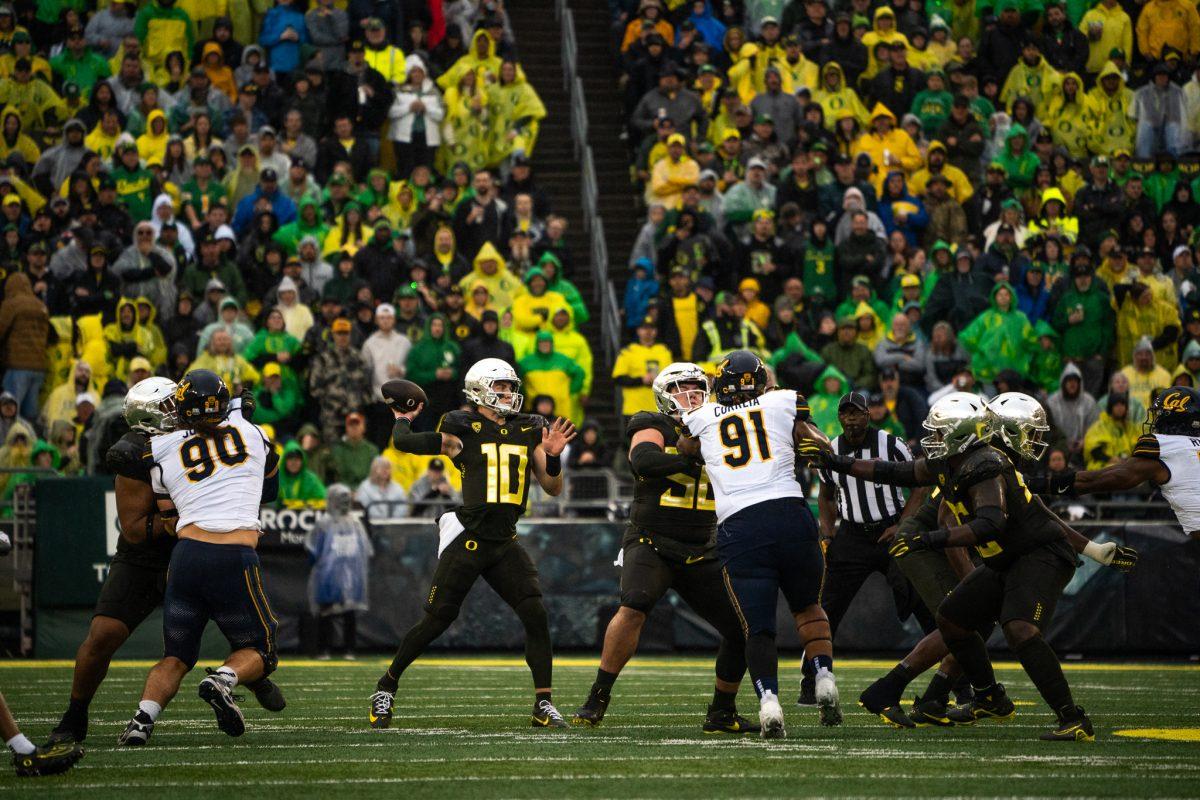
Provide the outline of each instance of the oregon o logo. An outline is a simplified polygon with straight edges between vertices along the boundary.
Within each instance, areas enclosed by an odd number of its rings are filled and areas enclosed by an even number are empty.
[[[478,545],[477,541],[473,540],[467,540],[465,543],[465,549],[469,551],[474,551],[478,549]]]

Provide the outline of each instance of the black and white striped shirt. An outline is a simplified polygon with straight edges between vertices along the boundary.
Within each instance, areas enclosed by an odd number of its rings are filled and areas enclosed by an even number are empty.
[[[838,518],[859,524],[875,524],[894,519],[900,514],[906,502],[901,488],[867,481],[842,473],[833,474],[826,470],[821,470],[821,480],[837,489]],[[885,431],[868,427],[861,447],[853,449],[841,434],[831,441],[835,453],[865,460],[910,461],[914,459],[904,441]]]

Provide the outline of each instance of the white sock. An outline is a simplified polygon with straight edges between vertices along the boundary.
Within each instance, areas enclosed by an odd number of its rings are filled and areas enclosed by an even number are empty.
[[[238,684],[238,677],[236,672],[231,668],[227,666],[222,666],[216,670],[216,674],[223,676],[226,680],[231,688]]]
[[[16,754],[27,755],[36,752],[36,747],[23,733],[19,733],[6,742],[7,746]]]
[[[148,700],[142,700],[139,704],[139,711],[143,712],[149,716],[152,722],[155,721],[162,711],[162,706],[156,702]]]
[[[827,667],[822,667],[818,669],[815,678],[819,679],[826,676],[833,678],[833,674]]]
[[[760,706],[764,705],[771,701],[778,702],[776,697],[774,693],[769,690],[764,690],[760,698]]]

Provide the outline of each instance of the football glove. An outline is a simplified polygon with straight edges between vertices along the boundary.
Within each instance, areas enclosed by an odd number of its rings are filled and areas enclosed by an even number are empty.
[[[888,551],[893,558],[900,558],[910,553],[945,548],[949,535],[947,530],[936,530],[935,531],[914,533],[897,533],[893,539]]]
[[[1138,554],[1137,550],[1131,547],[1123,546],[1117,546],[1110,562],[1109,566],[1123,573],[1130,573],[1135,569],[1138,561]]]

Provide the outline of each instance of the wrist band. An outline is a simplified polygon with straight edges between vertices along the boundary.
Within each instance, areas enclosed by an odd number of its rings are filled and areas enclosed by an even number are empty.
[[[546,472],[551,478],[560,475],[562,466],[561,461],[561,456],[556,456],[546,455]]]

